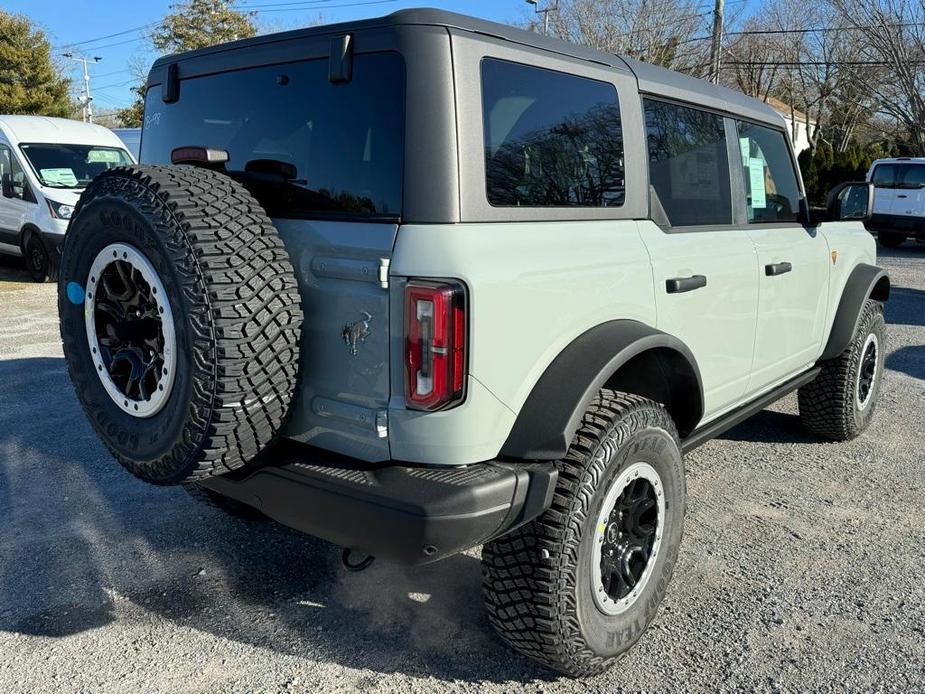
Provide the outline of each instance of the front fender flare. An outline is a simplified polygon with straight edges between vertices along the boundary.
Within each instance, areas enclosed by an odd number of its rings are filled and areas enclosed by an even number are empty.
[[[820,360],[827,360],[836,357],[844,351],[850,343],[855,331],[865,301],[869,298],[884,302],[889,299],[890,283],[888,273],[882,268],[867,264],[859,264],[852,271],[847,281],[840,300],[830,334]]]
[[[564,349],[547,368],[527,398],[501,451],[503,457],[541,460],[558,459],[564,457],[585,412],[594,397],[630,360],[650,352],[665,353],[681,368],[676,372],[659,374],[667,382],[679,378],[686,399],[684,421],[677,422],[681,437],[689,434],[700,420],[703,410],[703,387],[698,367],[691,351],[681,340],[635,320],[615,320],[598,325],[579,336]]]

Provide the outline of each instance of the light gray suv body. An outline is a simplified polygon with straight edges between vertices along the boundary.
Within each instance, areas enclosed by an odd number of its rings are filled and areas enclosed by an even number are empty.
[[[62,330],[81,400],[119,460],[140,477],[158,483],[186,482],[219,505],[237,501],[292,526],[368,554],[418,565],[483,543],[488,611],[504,639],[527,654],[572,675],[600,671],[637,639],[656,611],[676,556],[684,510],[683,453],[799,387],[801,413],[808,428],[829,439],[849,439],[867,427],[881,382],[883,325],[880,307],[890,288],[864,224],[873,200],[869,184],[847,184],[833,191],[826,215],[811,215],[783,122],[772,109],[743,95],[666,70],[503,26],[444,12],[414,9],[379,19],[271,35],[160,59],[149,77],[139,169],[103,179],[83,197],[69,237],[114,224],[108,205],[129,205],[152,229],[143,241],[121,231],[85,251],[76,239],[62,278]],[[109,323],[120,300],[131,310],[151,305],[152,323]],[[186,422],[177,443],[145,433],[171,430],[173,420]],[[142,386],[118,373],[141,358]]]

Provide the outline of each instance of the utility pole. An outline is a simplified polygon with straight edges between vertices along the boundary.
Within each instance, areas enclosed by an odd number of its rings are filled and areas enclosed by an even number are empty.
[[[544,18],[544,35],[549,35],[549,12],[557,12],[559,9],[559,0],[554,0],[554,4],[550,5],[543,9],[539,9],[538,0],[526,0],[527,4],[534,5],[536,14],[543,14]]]
[[[722,44],[724,5],[724,0],[715,0],[711,46],[710,65],[710,81],[718,84],[720,71]]]
[[[88,62],[98,63],[103,59],[97,56],[92,58],[82,57],[77,57],[72,53],[62,53],[63,57],[82,63],[83,69],[84,91],[84,95],[82,99],[83,116],[83,120],[89,123],[93,123],[93,115],[91,102],[92,100],[90,88],[90,76],[88,68]]]

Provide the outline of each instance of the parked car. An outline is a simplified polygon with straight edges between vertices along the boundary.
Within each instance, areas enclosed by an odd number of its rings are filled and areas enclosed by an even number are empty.
[[[183,484],[234,514],[246,507],[345,547],[344,564],[363,569],[373,557],[421,565],[482,544],[484,591],[490,620],[507,644],[549,666],[576,677],[601,672],[636,642],[655,617],[678,557],[686,504],[684,454],[796,389],[803,425],[822,439],[844,441],[860,435],[872,420],[882,382],[889,277],[876,264],[876,243],[862,225],[873,203],[870,183],[844,184],[831,194],[825,219],[811,218],[793,151],[781,116],[759,100],[667,70],[478,19],[432,10],[413,10],[378,19],[295,31],[159,59],[148,77],[141,166],[105,171],[82,194],[64,248],[58,299],[64,350],[78,397],[98,435],[126,470],[155,485]]]
[[[57,271],[60,247],[72,213],[80,194],[94,176],[113,167],[131,164],[135,161],[118,138],[109,130],[101,126],[66,119],[32,116],[0,116],[0,182],[2,189],[0,200],[0,253],[25,257],[27,267],[33,279],[39,282],[54,278]]]
[[[141,135],[141,128],[114,128],[113,132],[120,138],[135,160],[139,161]]]
[[[925,158],[898,157],[874,160],[866,179],[874,183],[875,191],[873,214],[866,227],[878,236],[880,243],[887,247],[897,247],[908,238],[925,240]]]

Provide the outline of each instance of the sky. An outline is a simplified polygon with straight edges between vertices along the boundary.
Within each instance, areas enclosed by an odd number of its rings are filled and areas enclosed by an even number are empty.
[[[157,56],[139,27],[156,22],[170,12],[171,0],[3,0],[3,10],[27,16],[47,32],[60,65],[74,78],[75,91],[82,88],[82,65],[60,54],[71,51],[75,56],[100,57],[100,61],[89,65],[94,110],[98,112],[127,106],[135,99],[129,88],[137,82],[135,74],[140,68],[144,73]],[[300,27],[317,20],[320,14],[326,23],[380,16],[403,8],[424,6],[441,8],[495,20],[510,21],[526,16],[530,9],[523,0],[304,0],[297,2],[290,0],[239,0],[236,4],[239,9],[258,10],[258,24],[264,29],[279,31]]]

